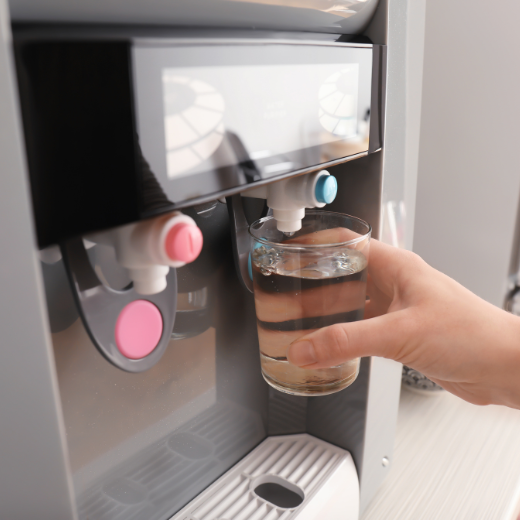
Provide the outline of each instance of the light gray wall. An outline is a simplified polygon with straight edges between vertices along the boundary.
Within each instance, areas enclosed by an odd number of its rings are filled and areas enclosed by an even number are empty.
[[[431,264],[495,305],[502,306],[505,292],[513,241],[520,185],[519,137],[520,103],[520,66],[517,54],[520,5],[519,0],[427,0],[418,188],[417,193],[414,250]]]
[[[0,364],[0,519],[74,520],[75,516],[73,509],[71,487],[66,468],[67,464],[64,443],[64,433],[42,289],[42,284],[35,245],[18,111],[14,86],[9,19],[5,0],[0,0],[0,289],[0,351],[2,356]]]

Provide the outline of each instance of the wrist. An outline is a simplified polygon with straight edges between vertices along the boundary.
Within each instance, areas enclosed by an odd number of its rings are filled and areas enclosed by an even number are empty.
[[[496,394],[496,399],[492,400],[498,404],[505,405],[510,407],[520,409],[520,318],[504,311],[500,311],[504,322],[496,342],[497,347],[496,352],[498,359],[496,359],[497,373],[495,377],[497,385]]]

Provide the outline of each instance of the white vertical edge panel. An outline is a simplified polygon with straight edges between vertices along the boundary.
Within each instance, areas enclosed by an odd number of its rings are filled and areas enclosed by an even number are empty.
[[[375,17],[366,33],[376,43],[387,44],[387,81],[385,127],[385,137],[383,149],[382,220],[381,239],[394,245],[411,249],[413,244],[420,132],[425,12],[426,0],[382,0]],[[393,456],[394,430],[398,413],[402,365],[389,360],[372,357],[366,418],[366,432],[360,480],[361,492],[361,511],[365,510],[385,477],[392,468]],[[390,464],[384,467],[382,457],[388,458]]]
[[[369,397],[366,410],[365,440],[363,451],[363,461],[360,479],[360,512],[364,511],[370,502],[392,467],[395,433],[399,402],[402,365],[394,361],[381,358],[373,357],[371,360],[369,388]],[[383,465],[383,458],[387,458],[391,463],[387,466]]]
[[[394,245],[411,249],[413,244],[420,131],[422,84],[422,66],[424,43],[424,17],[426,0],[388,0],[387,31],[385,43],[388,47],[387,56],[387,80],[385,126],[385,138],[383,152],[382,222],[383,231],[382,239]],[[392,232],[388,232],[389,221],[396,220],[398,236],[394,238]],[[388,215],[389,209],[392,205],[396,213]],[[374,37],[381,41],[384,36],[375,34]]]
[[[2,247],[0,258],[0,339],[2,358],[0,365],[0,412],[1,422],[0,447],[0,519],[70,520],[75,518],[72,489],[69,473],[65,444],[65,436],[43,293],[43,286],[37,258],[18,107],[16,92],[9,14],[6,1],[0,0],[0,240]]]

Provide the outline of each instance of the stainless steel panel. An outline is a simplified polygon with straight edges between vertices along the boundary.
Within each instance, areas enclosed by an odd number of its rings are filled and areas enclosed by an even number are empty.
[[[210,205],[199,206],[188,210],[203,232],[205,247],[197,261],[177,271],[181,317],[174,328],[172,339],[159,363],[146,372],[135,374],[124,372],[109,364],[94,347],[80,321],[71,316],[72,323],[54,322],[53,344],[79,519],[161,519],[173,514],[234,464],[266,436],[268,389],[260,374],[253,297],[240,286],[234,270],[226,205],[216,201]],[[52,316],[54,307],[69,299],[69,285],[57,271],[64,269],[61,261],[45,268],[48,304]],[[117,265],[102,245],[88,250],[93,267],[107,283],[124,283],[123,276],[117,276]]]

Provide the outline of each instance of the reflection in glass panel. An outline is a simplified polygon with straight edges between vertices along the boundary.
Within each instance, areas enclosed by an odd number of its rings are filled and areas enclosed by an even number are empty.
[[[171,202],[179,204],[191,199],[195,201],[209,195],[329,162],[368,152],[368,128],[371,112],[373,47],[364,44],[298,45],[275,42],[265,43],[216,43],[209,46],[188,42],[161,46],[147,42],[132,49],[135,84],[137,131],[143,155],[161,188]]]
[[[174,514],[266,437],[265,425],[267,388],[260,374],[252,298],[240,290],[234,271],[226,205],[213,201],[187,210],[203,232],[205,248],[197,260],[177,270],[178,290],[177,313],[171,342],[159,363],[143,373],[126,373],[107,362],[93,345],[76,312],[62,260],[43,269],[58,381],[65,426],[68,452],[78,510],[79,520],[163,520]],[[124,271],[117,263],[112,248],[94,245],[88,252],[91,263],[106,284],[119,289],[129,284]]]
[[[160,363],[145,373],[135,374],[123,372],[105,361],[92,345],[78,319],[70,328],[53,336],[71,466],[80,519],[112,520],[123,519],[159,519],[174,513],[225,471],[265,436],[262,420],[255,411],[224,398],[217,399],[216,380],[216,332],[213,327],[194,337],[172,341]]]
[[[189,175],[236,164],[237,156],[227,153],[216,153],[227,131],[239,136],[242,145],[250,159],[255,160],[262,177],[267,177],[293,169],[301,168],[307,163],[315,164],[328,160],[333,153],[343,156],[366,150],[368,133],[360,123],[369,105],[360,107],[358,94],[360,81],[359,63],[231,67],[227,66],[162,69],[167,178]],[[313,148],[321,146],[312,157],[306,157],[297,162],[288,158],[286,153],[302,150],[309,154]]]
[[[329,76],[319,89],[319,101],[320,105],[319,118],[322,125],[327,131],[335,135],[346,138],[355,136],[357,132],[357,108],[358,86],[358,73],[359,65],[353,64]]]
[[[208,83],[185,76],[181,76],[170,70],[164,70],[162,79],[164,90],[164,121],[167,158],[167,176],[171,178],[184,174],[211,156],[219,146],[223,138],[224,128],[222,121],[224,110],[224,101],[222,96]]]
[[[270,5],[299,8],[304,9],[311,9],[320,11],[342,17],[343,18],[348,18],[354,15],[363,9],[368,4],[367,0],[231,0],[231,1]]]
[[[69,329],[53,335],[60,390],[62,397],[72,471],[77,474],[79,484],[82,489],[106,471],[107,467],[117,465],[141,449],[215,403],[216,361],[215,330],[211,329],[196,337],[177,342],[172,341],[160,363],[144,373],[135,374],[123,372],[105,361],[93,346],[81,323],[78,319]]]

